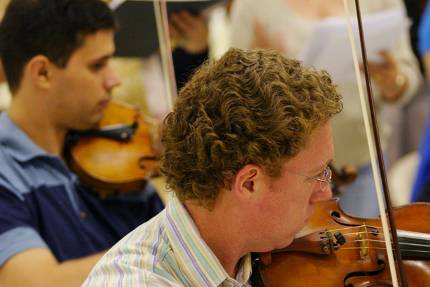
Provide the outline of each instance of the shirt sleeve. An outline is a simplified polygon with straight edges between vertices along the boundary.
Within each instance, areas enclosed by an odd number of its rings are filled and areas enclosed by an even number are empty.
[[[32,221],[33,216],[25,204],[24,200],[18,198],[15,194],[0,186],[0,267],[9,259],[16,254],[28,249],[35,248],[47,248],[46,244],[34,227]]]

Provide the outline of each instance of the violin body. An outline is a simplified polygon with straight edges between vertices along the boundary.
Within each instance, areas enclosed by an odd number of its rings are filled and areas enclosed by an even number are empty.
[[[73,135],[72,143],[67,145],[66,160],[72,170],[77,174],[84,185],[88,186],[94,191],[102,195],[118,192],[136,191],[144,188],[149,177],[157,171],[159,164],[156,152],[151,141],[149,124],[144,121],[137,108],[124,103],[112,101],[105,110],[103,118],[99,124],[99,129],[77,133]]]
[[[392,286],[387,254],[385,248],[384,235],[381,228],[381,223],[379,219],[358,218],[347,215],[340,209],[336,199],[331,201],[319,203],[309,223],[301,232],[301,237],[295,239],[291,245],[284,249],[260,256],[260,261],[253,270],[258,272],[257,286],[274,287],[291,287],[312,286],[327,287],[346,286],[350,287],[385,286]],[[409,287],[415,287],[430,286],[430,259],[427,253],[430,248],[422,245],[415,252],[406,244],[405,248],[401,247],[404,269]],[[395,222],[398,230],[399,238],[403,237],[400,234],[405,231],[411,231],[430,235],[430,203],[416,203],[394,209]],[[335,233],[326,233],[330,229]],[[330,234],[334,235],[330,240]],[[399,242],[402,246],[402,238]]]

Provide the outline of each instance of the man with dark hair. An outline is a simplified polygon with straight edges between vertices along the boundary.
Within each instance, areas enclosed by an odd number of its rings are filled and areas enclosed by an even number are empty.
[[[153,189],[148,189],[137,199],[127,201],[114,198],[102,200],[84,188],[65,164],[62,157],[66,134],[70,129],[83,130],[93,127],[99,122],[109,101],[112,89],[120,84],[120,80],[110,66],[109,61],[114,52],[113,38],[116,24],[109,7],[99,0],[12,0],[6,10],[1,29],[2,45],[1,53],[7,80],[13,95],[9,112],[0,114],[0,286],[79,286],[95,263],[105,251],[131,230],[157,213],[162,209],[162,203]]]
[[[289,245],[310,218],[316,203],[331,198],[331,171],[328,166],[334,154],[330,118],[342,110],[341,99],[327,73],[304,68],[298,61],[286,59],[275,51],[265,50],[246,51],[231,49],[220,60],[204,64],[181,91],[173,111],[167,117],[163,125],[162,141],[164,145],[161,167],[173,192],[165,210],[150,221],[142,225],[123,239],[108,252],[92,271],[83,286],[248,286],[251,273],[251,252],[266,252]]]

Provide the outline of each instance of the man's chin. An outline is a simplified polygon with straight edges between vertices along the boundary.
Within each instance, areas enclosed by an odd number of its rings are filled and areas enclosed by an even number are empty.
[[[293,242],[294,238],[288,238],[286,241],[285,239],[271,247],[269,251],[268,249],[266,252],[275,250],[280,249],[286,248],[287,247]]]

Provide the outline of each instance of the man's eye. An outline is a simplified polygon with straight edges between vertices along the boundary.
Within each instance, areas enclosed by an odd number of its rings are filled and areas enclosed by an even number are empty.
[[[107,64],[104,62],[98,62],[96,63],[95,63],[90,66],[91,70],[96,71],[98,71],[102,69]]]

